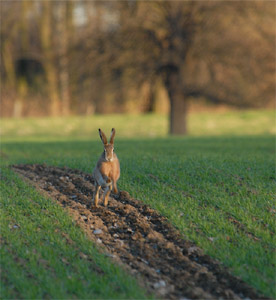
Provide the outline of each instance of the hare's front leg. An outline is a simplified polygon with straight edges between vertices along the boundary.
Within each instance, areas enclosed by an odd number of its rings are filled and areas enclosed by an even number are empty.
[[[96,185],[95,193],[94,200],[94,204],[96,208],[98,206],[99,196],[99,192],[101,188],[101,186],[100,185]]]
[[[108,205],[108,201],[110,193],[112,189],[112,185],[111,184],[107,186],[104,192],[103,196],[104,202],[104,206],[107,206]]]

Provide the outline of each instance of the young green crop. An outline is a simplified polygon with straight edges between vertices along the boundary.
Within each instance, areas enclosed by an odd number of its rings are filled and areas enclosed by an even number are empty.
[[[144,293],[134,280],[118,267],[113,264],[105,254],[100,254],[91,241],[88,240],[80,228],[75,225],[65,211],[50,199],[41,196],[36,190],[25,183],[10,170],[4,167],[1,172],[1,240],[2,244],[1,251],[1,299],[40,299],[44,298],[59,299],[77,298],[82,299],[122,299],[131,298],[136,299],[145,298]]]
[[[166,127],[160,116],[138,116],[136,125],[127,126],[129,122],[135,125],[135,117],[126,122],[128,116],[118,117],[98,116],[89,123],[95,132],[90,137],[90,129],[81,136],[81,124],[78,129],[79,136],[72,134],[59,139],[53,130],[38,137],[40,129],[23,138],[19,135],[6,132],[1,149],[4,174],[2,181],[6,208],[10,213],[14,212],[14,216],[6,222],[7,226],[20,225],[19,221],[29,209],[23,207],[33,205],[31,219],[39,223],[44,217],[34,203],[47,201],[5,168],[8,164],[29,163],[45,163],[49,165],[66,166],[91,173],[94,166],[102,150],[102,145],[97,132],[98,126],[109,131],[113,126],[118,130],[115,139],[115,149],[121,163],[121,177],[118,183],[119,189],[127,190],[133,196],[155,208],[168,217],[173,224],[182,231],[183,237],[194,241],[210,255],[218,259],[234,273],[242,278],[267,296],[275,297],[274,281],[275,277],[275,214],[276,210],[275,193],[275,150],[274,137],[268,133],[275,130],[270,114],[266,112],[250,112],[244,117],[250,121],[241,122],[241,113],[236,114],[232,112],[228,119],[243,125],[231,135],[226,125],[223,129],[222,121],[211,115],[209,120],[203,120],[196,131],[204,133],[206,122],[215,122],[213,132],[214,136],[203,136],[173,137],[167,137],[161,132],[154,138],[142,133],[153,124],[162,123],[163,131]],[[8,254],[6,264],[11,266],[4,286],[13,286],[17,298],[24,290],[24,284],[37,284],[24,270],[24,252],[17,251],[15,256],[6,250]],[[7,228],[7,234],[15,234],[6,248],[18,249],[17,244],[26,247],[26,235],[21,235],[21,228]],[[57,210],[67,219],[69,231],[80,230],[70,223],[70,219],[60,209],[54,206],[47,215],[52,228],[56,228],[53,222]],[[68,281],[62,268],[57,265],[60,282],[64,287],[64,296],[73,296],[72,291],[68,290]],[[248,134],[253,121],[257,124],[260,119],[260,128],[259,135]],[[91,251],[90,244],[81,233],[83,244],[81,252]],[[48,283],[52,274],[51,268],[44,267],[44,277]],[[58,258],[65,245],[54,243]],[[48,288],[43,285],[44,289],[51,296],[56,287]],[[38,267],[31,258],[32,271],[36,274]],[[69,256],[65,256],[66,260],[71,259],[70,253],[72,246],[66,245]],[[21,282],[17,275],[23,271],[25,281]],[[108,297],[114,292],[104,292],[98,297]],[[47,243],[51,242],[53,232],[49,230]],[[68,119],[61,119],[59,123],[68,126]],[[87,286],[93,290],[93,286],[89,286],[84,275],[83,286]],[[38,248],[39,255],[48,262],[43,256],[47,254]],[[127,291],[120,291],[117,295],[127,295]],[[75,290],[81,290],[75,282]],[[141,297],[138,291],[135,287],[137,297]],[[109,267],[109,262],[104,261],[105,266]],[[82,268],[76,274],[84,272]],[[67,232],[67,226],[62,229]],[[39,229],[42,234],[45,229]],[[264,126],[264,119],[268,120]],[[72,249],[76,256],[76,250]],[[76,266],[80,263],[78,259]]]

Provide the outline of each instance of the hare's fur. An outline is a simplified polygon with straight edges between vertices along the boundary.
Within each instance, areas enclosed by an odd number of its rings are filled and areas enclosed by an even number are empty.
[[[104,205],[107,206],[110,193],[113,186],[113,190],[117,195],[118,191],[117,186],[117,182],[120,176],[120,166],[118,158],[114,151],[114,144],[115,130],[113,127],[109,144],[105,135],[99,128],[99,134],[104,146],[104,151],[99,159],[95,168],[93,172],[93,176],[95,180],[96,186],[94,198],[94,204],[97,208],[98,205],[100,188],[104,190],[102,198],[104,201]]]

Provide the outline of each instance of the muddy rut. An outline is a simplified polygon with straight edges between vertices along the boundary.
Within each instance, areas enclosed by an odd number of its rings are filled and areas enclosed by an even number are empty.
[[[127,192],[122,191],[117,195],[111,195],[108,207],[101,206],[97,208],[90,206],[94,188],[93,179],[91,175],[67,168],[50,167],[45,165],[18,165],[12,167],[16,172],[22,175],[38,188],[43,190],[61,205],[66,208],[74,219],[85,231],[89,238],[96,242],[103,251],[117,262],[124,265],[127,270],[138,278],[141,283],[150,293],[154,293],[158,298],[173,299],[262,299],[265,298],[238,278],[234,277],[218,262],[203,253],[203,251],[192,243],[183,239],[181,233],[168,223],[167,219],[148,206],[132,198]]]

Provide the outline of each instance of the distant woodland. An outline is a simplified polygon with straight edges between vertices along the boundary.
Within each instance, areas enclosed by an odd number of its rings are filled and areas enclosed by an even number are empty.
[[[271,1],[73,1],[5,1],[1,0],[1,116],[10,117],[81,114],[131,112],[148,112],[165,109],[170,113],[170,133],[183,134],[186,130],[186,113],[191,102],[202,101],[239,107],[262,107],[273,106],[275,99],[275,2]]]

